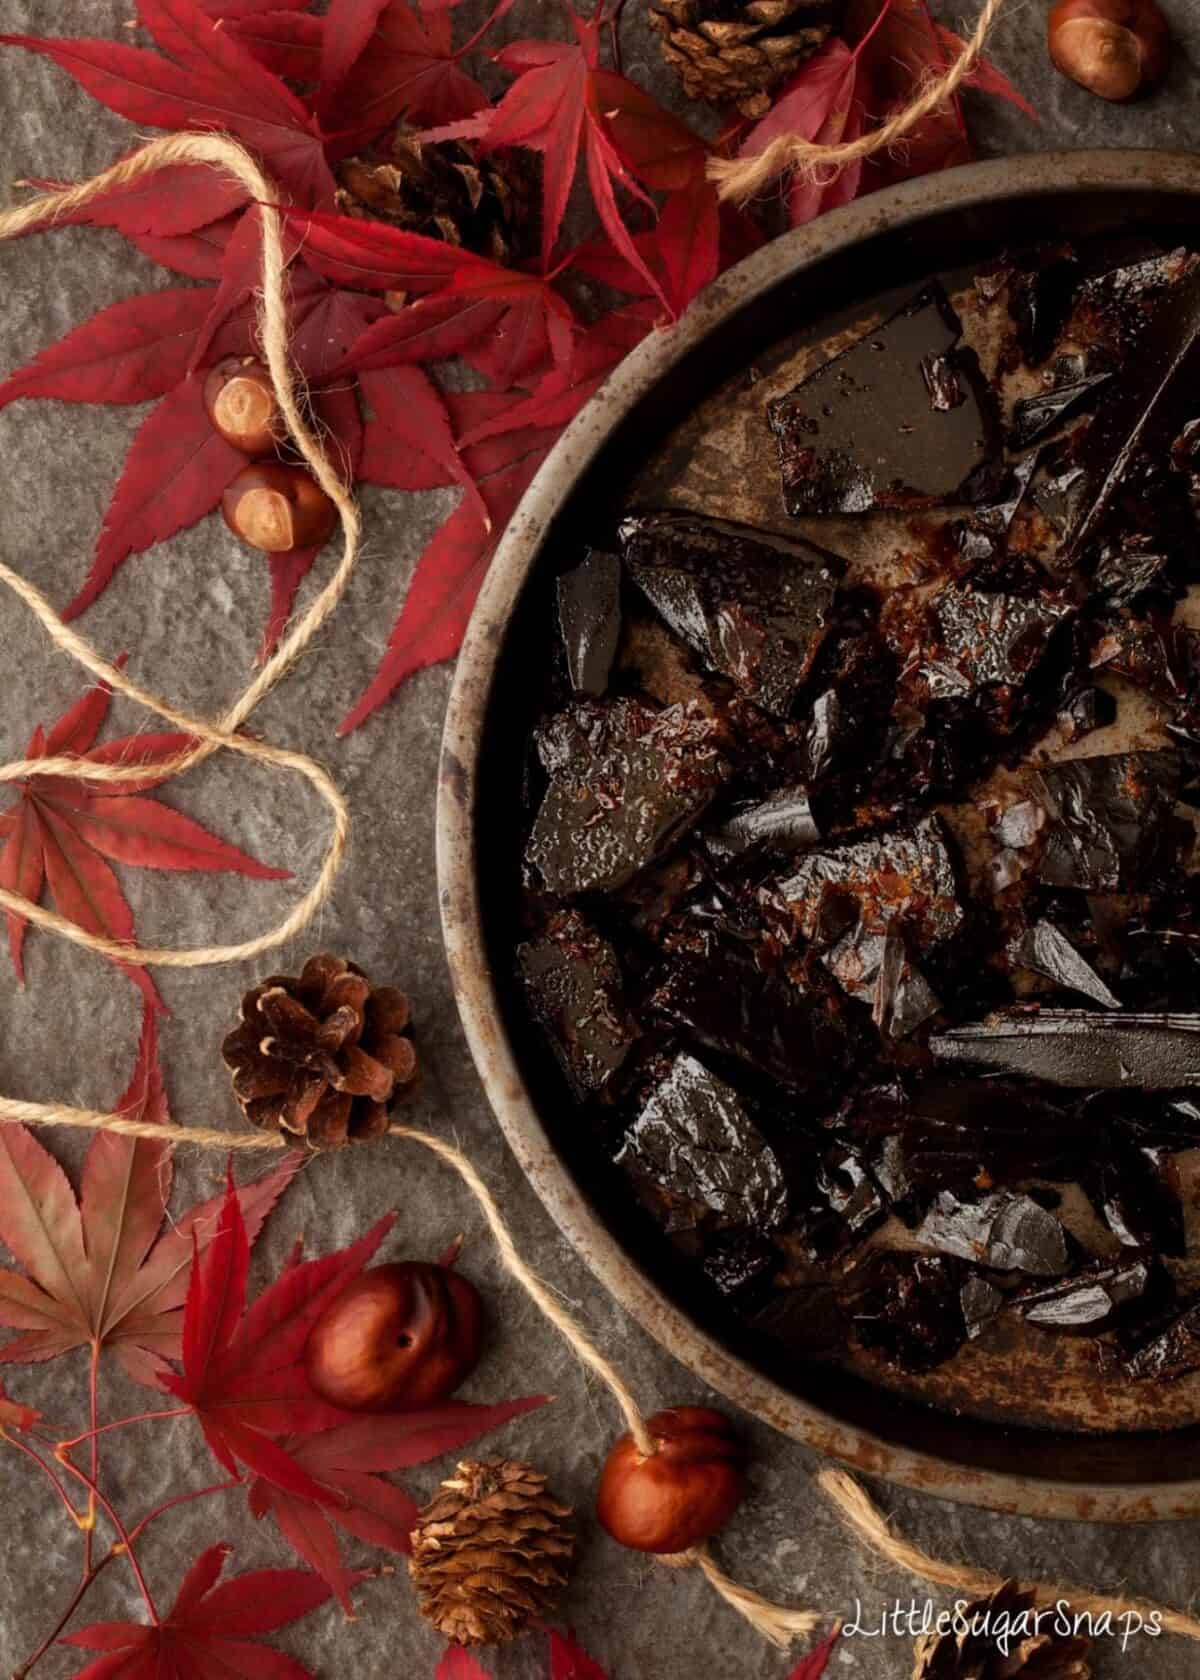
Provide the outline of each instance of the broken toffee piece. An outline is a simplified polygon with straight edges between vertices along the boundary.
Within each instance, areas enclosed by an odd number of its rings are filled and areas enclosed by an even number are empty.
[[[851,908],[868,932],[883,933],[898,917],[916,952],[933,950],[957,933],[963,918],[948,834],[938,816],[927,816],[910,827],[808,852],[794,871],[776,883],[770,892],[793,917],[799,933],[811,940],[819,935],[826,910],[839,901]]]
[[[1153,1274],[1151,1264],[1143,1258],[1119,1265],[1096,1262],[1079,1274],[1050,1283],[1026,1286],[1011,1299],[1028,1321],[1048,1329],[1095,1333],[1112,1325],[1123,1309],[1142,1301],[1151,1285]]]
[[[624,1062],[639,1033],[625,1006],[622,977],[614,950],[577,911],[553,915],[543,936],[518,947],[518,964],[533,1015],[544,1028],[574,1094],[581,1099],[603,1090]]]
[[[1179,756],[1167,749],[1076,759],[1043,767],[1034,778],[1050,816],[1037,869],[1039,879],[1049,885],[1098,892],[1145,887],[1168,862],[1171,837],[1169,822],[1179,791],[1181,773]]]
[[[636,513],[621,522],[619,533],[627,571],[670,628],[698,654],[707,666],[730,677],[750,699],[772,712],[786,716],[808,676],[830,626],[843,562],[810,544],[728,522],[679,511]]]
[[[718,749],[716,724],[682,704],[658,712],[631,698],[613,701],[583,701],[548,720],[538,735],[539,754],[551,778],[526,847],[526,862],[550,892],[566,896],[618,888],[670,846],[695,822],[728,772]]]
[[[767,404],[767,418],[778,444],[785,507],[790,514],[864,514],[875,508],[919,508],[979,499],[983,487],[973,480],[996,453],[997,441],[992,405],[973,352],[960,345],[961,325],[941,285],[935,280],[890,318],[806,376],[792,392]]]
[[[1122,1370],[1130,1377],[1161,1382],[1173,1381],[1200,1369],[1200,1300],[1195,1299],[1178,1308],[1160,1315],[1150,1326],[1140,1327],[1121,1339],[1123,1346]]]
[[[1055,383],[1042,392],[1020,399],[1015,403],[1010,441],[1014,449],[1023,450],[1048,437],[1091,405],[1101,391],[1114,377],[1110,368]]]
[[[992,724],[1006,730],[1027,702],[1024,688],[1046,657],[1054,631],[1073,610],[1064,602],[951,585],[936,595],[929,608],[928,640],[921,650],[919,666],[906,678],[906,689],[922,700],[981,701]]]
[[[738,857],[755,848],[784,853],[804,850],[817,844],[821,838],[807,789],[798,786],[779,789],[764,800],[737,806],[719,827],[706,831],[703,836],[704,844],[713,857],[722,860]]]
[[[1170,1090],[1200,1085],[1200,1015],[1116,1013],[1102,1011],[1041,1009],[1000,1012],[981,1023],[957,1027],[930,1038],[929,1047],[935,1058],[947,1066],[997,1070],[1076,1090],[1120,1089],[1128,1085],[1146,1090]]]
[[[576,694],[598,697],[605,692],[621,629],[620,595],[621,569],[617,556],[593,550],[580,565],[560,576],[556,582],[558,621],[572,687]]]
[[[1120,1001],[1077,949],[1052,922],[1042,919],[1029,928],[1017,948],[1017,956],[1022,963],[1066,989],[1079,992],[1109,1009],[1121,1009]]]
[[[968,1202],[945,1190],[939,1193],[915,1233],[918,1244],[945,1255],[977,1263],[992,1271],[1018,1271],[1035,1277],[1060,1277],[1072,1267],[1072,1243],[1059,1219],[1027,1195],[1005,1189]]]
[[[627,1132],[616,1158],[617,1163],[644,1175],[671,1197],[695,1209],[693,1224],[706,1212],[731,1225],[742,1225],[761,1231],[777,1227],[787,1214],[787,1186],[779,1160],[758,1129],[739,1095],[695,1058],[681,1052],[651,1092]]]

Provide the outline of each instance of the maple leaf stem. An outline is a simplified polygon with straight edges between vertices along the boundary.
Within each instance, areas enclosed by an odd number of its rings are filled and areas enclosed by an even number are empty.
[[[96,1434],[98,1427],[98,1383],[100,1344],[98,1340],[92,1339],[89,1369],[89,1420],[91,1433],[90,1474],[93,1484],[99,1480],[99,1444]],[[95,1505],[93,1496],[89,1494],[89,1514],[92,1520],[84,1532],[84,1552],[80,1584],[92,1573]]]
[[[58,1497],[75,1524],[80,1527],[86,1520],[86,1514],[81,1514],[76,1508],[62,1482],[50,1464],[34,1449],[0,1427],[0,1440],[15,1448],[40,1468],[50,1481]]]
[[[168,1419],[188,1415],[191,1409],[187,1406],[162,1410],[149,1411],[128,1416],[85,1431],[75,1437],[61,1441],[56,1444],[56,1454],[68,1453],[75,1447],[85,1442],[114,1430],[148,1421]]]
[[[112,1548],[113,1553],[120,1551],[127,1557],[152,1625],[159,1626],[159,1618],[154,1601],[123,1522],[112,1504],[82,1468],[74,1464],[62,1449],[56,1451],[57,1460],[67,1472],[81,1482],[108,1520],[117,1536],[117,1542]]]
[[[13,1671],[10,1680],[23,1680],[56,1642],[74,1615],[84,1597],[99,1576],[117,1554],[111,1550],[81,1579],[65,1609],[53,1627],[26,1661]]]
[[[181,1493],[165,1501],[145,1515],[129,1532],[129,1542],[136,1541],[148,1525],[170,1510],[185,1503],[243,1486],[243,1480],[239,1477],[232,1477],[223,1481]]]

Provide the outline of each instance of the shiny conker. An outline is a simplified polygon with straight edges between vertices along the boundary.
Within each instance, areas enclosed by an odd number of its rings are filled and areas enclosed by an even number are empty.
[[[285,428],[269,371],[263,363],[251,356],[225,359],[209,370],[205,380],[203,396],[208,417],[215,430],[233,447],[251,456],[270,455],[285,434]]]
[[[275,553],[321,545],[330,535],[338,517],[333,503],[304,467],[273,462],[259,462],[246,466],[231,482],[222,496],[222,513],[230,530],[254,547]]]
[[[647,1426],[658,1447],[654,1455],[642,1455],[630,1433],[616,1441],[603,1467],[597,1493],[597,1519],[612,1538],[631,1549],[660,1554],[686,1551],[720,1529],[738,1506],[744,1492],[744,1452],[725,1416],[706,1407],[682,1406],[662,1411],[649,1418]]]
[[[1064,75],[1100,97],[1112,101],[1125,101],[1149,93],[1165,79],[1170,64],[1170,37],[1167,22],[1155,0],[1058,0],[1048,17],[1048,47],[1054,66]]]
[[[332,1301],[312,1327],[305,1348],[305,1365],[310,1385],[319,1396],[336,1406],[355,1411],[415,1410],[445,1400],[465,1379],[479,1359],[483,1323],[482,1302],[473,1284],[445,1265],[424,1262],[400,1262],[367,1269]]]

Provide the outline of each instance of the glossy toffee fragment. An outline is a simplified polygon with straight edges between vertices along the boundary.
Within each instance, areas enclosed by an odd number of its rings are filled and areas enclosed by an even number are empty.
[[[669,1196],[695,1209],[693,1224],[706,1210],[725,1223],[763,1230],[779,1226],[787,1212],[787,1186],[779,1160],[758,1129],[738,1093],[689,1054],[679,1054],[652,1091],[628,1130],[616,1158],[618,1164],[643,1175]]]
[[[960,1299],[962,1267],[942,1256],[876,1251],[837,1285],[840,1304],[860,1342],[906,1370],[918,1372],[932,1369],[953,1355],[965,1339],[966,1331]]]
[[[768,404],[767,417],[778,446],[785,507],[790,514],[864,514],[875,508],[918,508],[978,499],[982,486],[971,481],[996,453],[992,406],[972,352],[960,347],[961,325],[941,285],[934,281],[897,313],[810,374],[794,390]]]
[[[960,1306],[968,1339],[975,1340],[1004,1306],[1005,1300],[1003,1293],[979,1274],[973,1274],[964,1281],[959,1293]]]
[[[1200,1300],[1194,1300],[1169,1315],[1165,1314],[1146,1329],[1135,1332],[1126,1339],[1122,1368],[1129,1377],[1160,1382],[1173,1381],[1200,1368]]]
[[[1044,767],[1034,778],[1050,817],[1037,867],[1037,877],[1048,885],[1100,892],[1148,886],[1154,874],[1168,864],[1173,837],[1169,821],[1180,786],[1180,763],[1177,753],[1160,750],[1077,759]]]
[[[1103,370],[1063,380],[1034,395],[1016,400],[1014,407],[1010,441],[1013,448],[1022,450],[1048,437],[1093,404],[1101,391],[1114,378],[1112,369]]]
[[[949,1256],[972,1261],[995,1271],[1018,1271],[1038,1277],[1060,1277],[1071,1268],[1072,1254],[1067,1233],[1058,1219],[1030,1197],[1008,1188],[972,1201],[962,1200],[949,1191],[940,1192],[914,1235],[923,1246]]]
[[[556,585],[558,620],[572,688],[577,694],[599,697],[605,692],[620,633],[621,622],[620,599],[621,569],[617,556],[594,550],[580,565],[559,577]]]
[[[543,936],[518,947],[518,965],[533,1015],[542,1026],[574,1092],[580,1099],[603,1090],[624,1062],[639,1033],[625,1005],[622,977],[614,950],[578,912],[570,911],[553,915]]]
[[[631,698],[608,702],[585,701],[551,717],[538,734],[539,752],[550,779],[526,849],[527,863],[549,891],[565,895],[618,889],[670,846],[695,822],[726,775],[726,765],[717,748],[717,725],[684,704],[658,712]]]
[[[1143,1145],[1135,1148],[1126,1140],[1114,1136],[1106,1150],[1087,1163],[1082,1176],[1084,1186],[1098,1211],[1123,1248],[1180,1257],[1186,1252],[1185,1229],[1177,1176],[1169,1151],[1163,1147]]]
[[[1119,1089],[1127,1086],[1147,1090],[1166,1090],[1200,1085],[1200,1015],[1145,1014],[1043,1009],[1035,1012],[1001,1012],[981,1023],[958,1027],[931,1038],[929,1046],[937,1060],[951,1067],[988,1068],[1074,1089]]]
[[[844,905],[869,933],[883,933],[898,919],[914,951],[932,951],[956,934],[963,918],[948,836],[939,818],[931,815],[908,827],[807,853],[794,871],[773,885],[772,894],[790,913],[804,938],[813,939],[821,930],[828,913]]]
[[[917,700],[980,701],[994,724],[1006,729],[1027,702],[1022,690],[1046,657],[1054,630],[1073,611],[1067,603],[1038,597],[1031,598],[952,585],[942,590],[930,604],[926,641],[918,653],[919,663],[906,679],[905,688]]]
[[[764,1279],[778,1262],[778,1252],[772,1242],[758,1232],[744,1230],[719,1232],[705,1252],[703,1269],[710,1282],[726,1297],[745,1297],[757,1283]]]
[[[817,844],[821,838],[813,813],[808,790],[799,786],[778,789],[764,800],[736,806],[719,827],[708,830],[702,838],[710,854],[718,860],[728,860],[757,848],[767,851],[788,853],[807,849]]]
[[[750,527],[678,511],[638,513],[623,521],[619,530],[627,571],[674,633],[696,651],[707,666],[730,677],[752,701],[777,714],[788,714],[829,631],[843,562],[806,542],[783,538]]]
[[[713,935],[696,952],[671,958],[663,978],[648,1000],[648,1007],[684,1028],[687,1035],[703,1046],[746,1062],[790,1088],[806,1089],[836,1082],[852,1062],[860,1034],[819,973],[807,977],[764,951],[760,957],[738,940]]]
[[[1118,1265],[1095,1262],[1080,1274],[1048,1284],[1028,1286],[1013,1297],[1013,1303],[1028,1321],[1048,1329],[1095,1333],[1110,1327],[1122,1310],[1143,1300],[1151,1283],[1153,1274],[1150,1262],[1141,1259]]]
[[[1020,962],[1066,989],[1082,993],[1108,1009],[1121,1009],[1121,1002],[1072,943],[1052,922],[1042,919],[1029,928],[1019,945],[1016,954]]]

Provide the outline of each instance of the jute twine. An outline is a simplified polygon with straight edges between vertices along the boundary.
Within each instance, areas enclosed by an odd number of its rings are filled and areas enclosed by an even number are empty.
[[[0,889],[0,906],[105,957],[151,966],[188,967],[242,961],[262,954],[301,932],[328,896],[348,845],[349,815],[345,800],[324,768],[308,756],[240,734],[240,729],[333,612],[346,588],[358,554],[362,524],[353,496],[306,416],[301,383],[289,355],[284,253],[275,187],[241,146],[223,135],[191,133],[158,139],[85,183],[52,192],[0,215],[0,240],[46,226],[112,187],[173,163],[209,164],[234,176],[260,208],[262,238],[262,288],[259,304],[259,340],[289,432],[313,475],[338,508],[343,549],[332,576],[246,689],[217,722],[196,718],[134,682],[62,620],[39,590],[1,561],[0,578],[39,620],[52,643],[101,680],[195,739],[196,745],[154,768],[165,781],[224,749],[299,775],[317,791],[331,813],[331,835],[315,882],[276,926],[246,942],[190,948],[146,947],[97,936],[10,890]],[[496,1244],[504,1268],[611,1393],[640,1451],[649,1457],[658,1449],[639,1405],[619,1372],[519,1253],[495,1199],[472,1162],[455,1146],[416,1128],[394,1124],[389,1135],[418,1144],[452,1167],[475,1199]],[[288,1146],[280,1134],[161,1124],[123,1114],[0,1097],[0,1122],[109,1132],[225,1151],[274,1151]],[[999,1585],[999,1577],[929,1557],[890,1533],[886,1520],[861,1487],[842,1471],[825,1471],[817,1481],[862,1542],[890,1562],[945,1587],[979,1595]],[[657,1560],[669,1568],[697,1568],[715,1591],[763,1636],[781,1648],[813,1632],[831,1614],[779,1605],[731,1580],[703,1546]],[[0,768],[0,783],[48,773],[111,783],[145,779],[145,766],[108,764],[63,756],[11,762]],[[1065,1596],[1093,1612],[1158,1611],[1168,1631],[1200,1639],[1200,1621],[1162,1606],[1043,1585],[1037,1591],[1051,1602]],[[1002,0],[988,0],[978,40],[998,8]]]
[[[718,183],[718,197],[744,204],[764,189],[775,177],[786,171],[798,172],[811,179],[831,179],[849,164],[889,151],[956,94],[975,69],[989,33],[1006,0],[986,0],[974,30],[954,64],[941,76],[928,79],[910,104],[902,108],[880,126],[851,141],[823,146],[795,133],[779,135],[756,155],[735,159],[710,159],[707,175]]]

